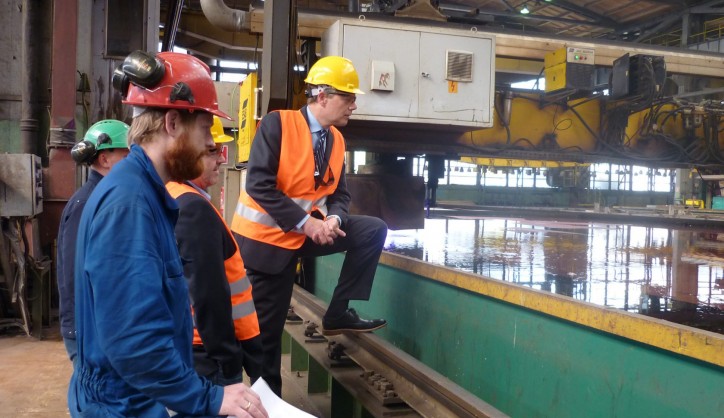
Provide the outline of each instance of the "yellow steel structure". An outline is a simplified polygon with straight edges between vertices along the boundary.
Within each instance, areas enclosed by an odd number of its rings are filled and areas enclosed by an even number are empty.
[[[248,161],[252,141],[256,131],[257,125],[256,117],[257,113],[256,93],[258,78],[256,73],[250,73],[245,80],[241,84],[239,97],[240,99],[238,119],[239,125],[237,145],[238,149],[237,156],[237,162],[244,162]]]
[[[489,157],[461,157],[460,161],[475,164],[480,166],[499,167],[541,168],[563,168],[586,167],[591,164],[566,161],[550,161],[540,160],[518,159],[495,158]]]
[[[484,148],[500,150],[500,155],[505,155],[505,150],[521,150],[557,154],[556,160],[566,161],[565,154],[571,154],[571,159],[580,160],[583,153],[593,153],[599,150],[609,151],[611,156],[610,149],[602,148],[599,142],[606,141],[601,123],[606,111],[601,97],[590,99],[579,99],[567,102],[547,102],[545,95],[535,95],[520,93],[513,96],[511,108],[509,133],[500,115],[501,105],[496,105],[493,128],[464,133],[457,138],[456,143],[478,149]],[[621,157],[639,157],[643,159],[654,157],[662,151],[660,146],[671,146],[670,144],[654,143],[649,139],[643,140],[652,133],[661,134],[679,141],[687,135],[682,119],[687,113],[695,113],[695,111],[681,110],[676,104],[667,104],[643,110],[630,115],[621,142],[629,150],[612,156]],[[700,138],[705,136],[703,123],[692,128],[692,135]],[[720,122],[718,142],[724,150],[724,121]],[[500,103],[500,94],[496,100]],[[467,156],[476,156],[473,152]]]
[[[493,127],[483,130],[478,130],[462,134],[456,142],[474,147],[482,147],[492,145],[518,147],[530,150],[534,147],[540,151],[558,152],[568,150],[578,150],[589,151],[595,149],[596,139],[593,133],[587,129],[570,108],[574,107],[575,111],[582,116],[592,131],[600,132],[600,103],[595,100],[587,101],[583,99],[570,102],[568,106],[550,104],[540,108],[542,103],[537,96],[518,94],[512,100],[510,123],[510,138],[508,138],[507,131],[498,111],[495,112]]]

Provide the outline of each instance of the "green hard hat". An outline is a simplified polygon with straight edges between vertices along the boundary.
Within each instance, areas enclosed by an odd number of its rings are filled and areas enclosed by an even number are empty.
[[[98,152],[106,149],[123,148],[128,148],[127,141],[127,135],[129,130],[129,126],[123,122],[109,119],[100,121],[91,126],[86,133],[83,140],[78,143],[72,148],[71,153],[72,158],[78,163],[92,164]]]
[[[104,149],[115,148],[127,148],[127,136],[129,127],[125,122],[109,119],[100,121],[91,126],[84,137],[84,140],[92,142],[96,145],[96,150],[100,151]]]

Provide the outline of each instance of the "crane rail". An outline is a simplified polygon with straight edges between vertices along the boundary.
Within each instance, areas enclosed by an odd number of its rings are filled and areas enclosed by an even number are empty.
[[[365,370],[373,370],[382,375],[394,384],[395,391],[415,412],[424,417],[468,417],[491,418],[506,417],[508,416],[472,394],[403,351],[373,334],[355,334],[350,333],[327,338],[345,347],[345,354]],[[319,325],[325,310],[319,298],[296,286],[292,298],[292,305],[296,314],[308,321]]]

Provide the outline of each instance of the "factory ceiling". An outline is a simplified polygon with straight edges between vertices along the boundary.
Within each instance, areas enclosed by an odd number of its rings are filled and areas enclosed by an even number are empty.
[[[720,38],[724,30],[724,0],[484,0],[371,0],[300,0],[295,3],[300,12],[329,16],[354,17],[362,13],[368,16],[378,14],[382,17],[404,16],[416,7],[422,5],[433,12],[434,17],[451,23],[475,25],[482,29],[523,31],[532,34],[625,41],[679,47]],[[225,34],[205,21],[199,0],[161,0],[163,22],[167,12],[181,5],[181,19],[174,44],[197,51],[202,55],[234,58],[259,48],[258,40],[254,34]],[[263,2],[259,0],[224,0],[229,8],[246,11],[263,9]],[[682,43],[682,32],[687,40]]]

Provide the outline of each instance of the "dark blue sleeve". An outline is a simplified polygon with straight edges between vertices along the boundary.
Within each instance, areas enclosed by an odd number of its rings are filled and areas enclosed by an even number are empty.
[[[175,411],[198,415],[214,415],[218,413],[223,397],[223,389],[198,376],[189,363],[185,362],[179,351],[178,338],[185,330],[179,330],[179,325],[188,326],[187,345],[190,354],[191,332],[188,292],[178,252],[174,260],[166,260],[161,248],[170,237],[161,236],[152,213],[146,207],[132,206],[109,208],[95,218],[91,227],[85,265],[93,290],[94,308],[99,344],[115,370],[128,384]],[[95,246],[91,243],[107,243]]]
[[[59,310],[61,325],[61,333],[64,338],[75,338],[75,320],[74,271],[76,247],[78,228],[85,200],[80,200],[74,195],[68,202],[61,216],[61,221],[57,241],[57,279],[59,294]]]

